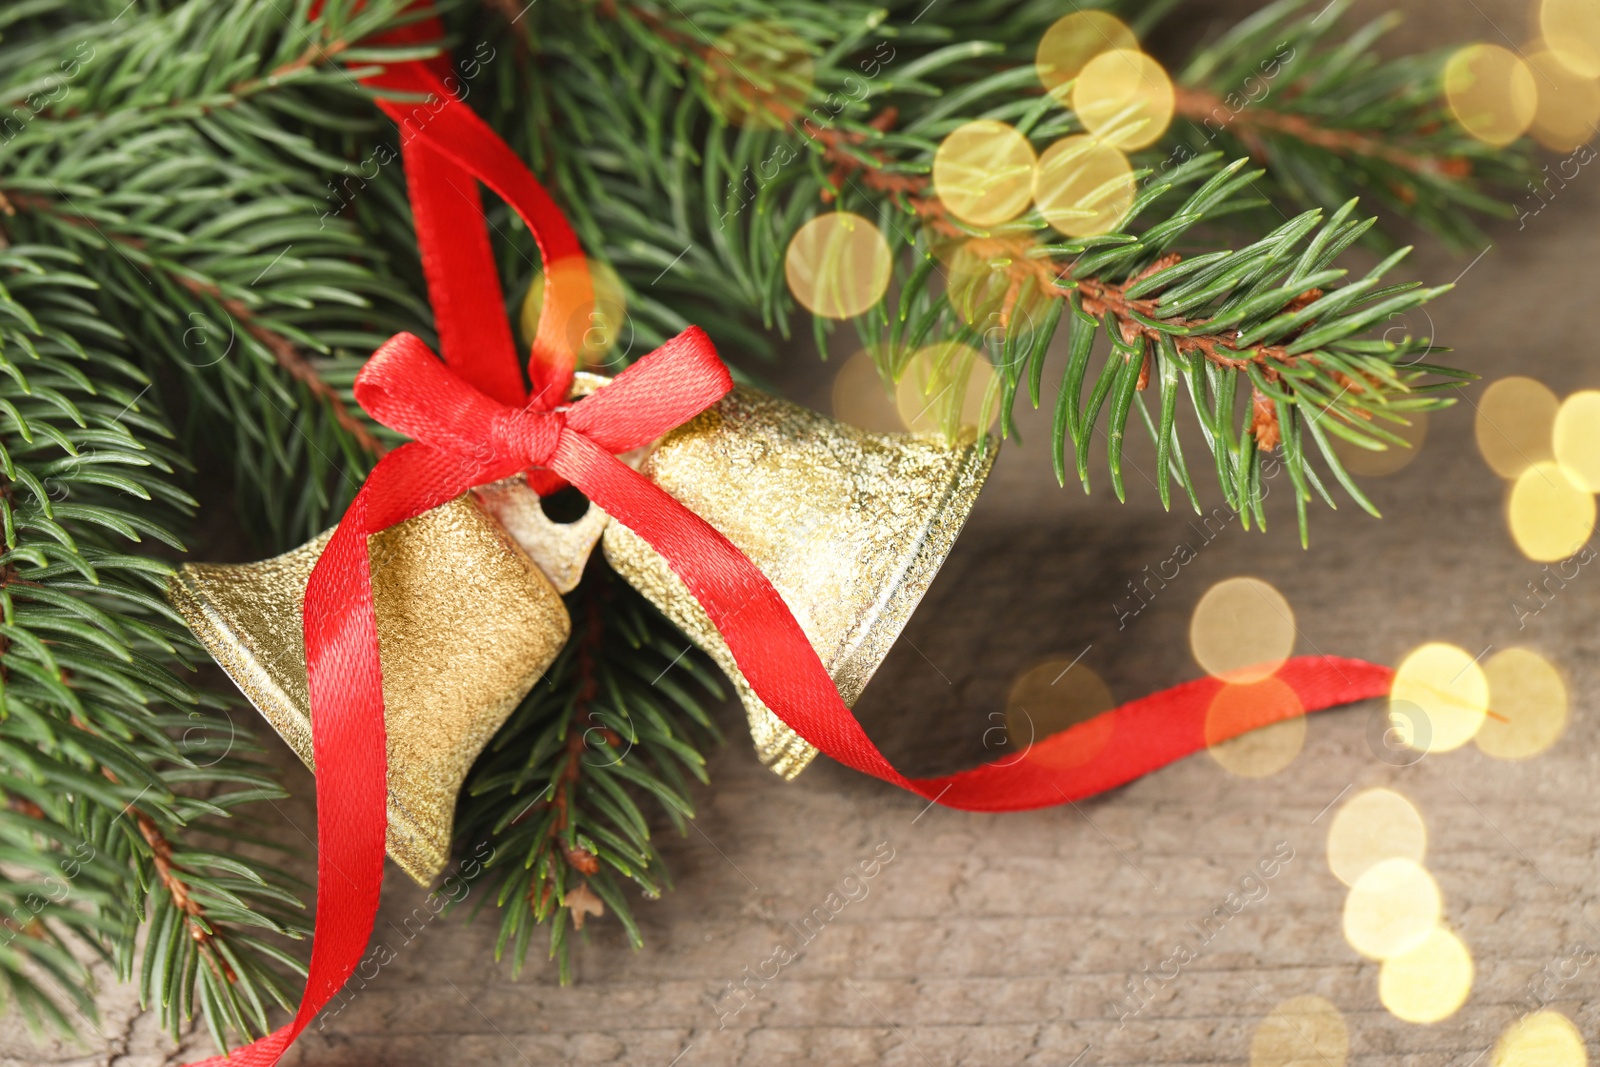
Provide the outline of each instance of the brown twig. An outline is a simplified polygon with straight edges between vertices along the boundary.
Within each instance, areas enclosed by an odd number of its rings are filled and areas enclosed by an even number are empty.
[[[258,322],[249,307],[237,298],[224,297],[214,283],[199,281],[184,273],[166,269],[167,276],[195,294],[213,299],[271,353],[276,363],[293,379],[303,384],[317,401],[326,406],[336,423],[350,435],[361,448],[377,459],[388,450],[365,424],[353,414],[338,391],[321,378],[313,365],[288,338]],[[103,239],[145,253],[145,244],[140,238],[107,234],[89,219],[61,209],[47,198],[33,193],[13,193],[8,201],[0,191],[0,202],[5,202],[11,213],[18,207],[49,215],[67,224],[90,227]],[[156,259],[146,256],[154,266],[162,266]]]
[[[305,385],[312,396],[325,405],[338,425],[353,437],[363,450],[376,457],[382,457],[387,450],[365,424],[352,413],[340,393],[319,376],[314,367],[292,342],[282,335],[260,324],[246,305],[236,298],[223,297],[215,285],[199,281],[181,274],[177,280],[193,292],[213,298],[231,316],[244,325],[247,331],[272,353],[275,361],[291,378]]]
[[[1220,96],[1205,89],[1178,87],[1175,91],[1175,112],[1198,125],[1215,116],[1220,109],[1228,114],[1226,125],[1251,148],[1252,155],[1259,160],[1266,155],[1259,135],[1261,131],[1282,134],[1344,156],[1359,156],[1383,160],[1412,174],[1457,179],[1470,176],[1471,165],[1464,159],[1441,159],[1409,152],[1377,137],[1353,130],[1325,128],[1303,116],[1252,105],[1235,110],[1228,107]]]
[[[622,739],[612,731],[600,725],[589,708],[600,689],[596,654],[605,633],[597,593],[592,595],[583,630],[575,645],[574,667],[578,680],[562,764],[554,779],[551,801],[545,802],[545,808],[555,807],[557,814],[550,824],[541,850],[557,850],[570,868],[586,877],[598,874],[600,867],[599,858],[583,847],[569,847],[561,838],[570,823],[572,790],[582,775],[583,758],[590,730],[599,729],[608,746],[618,745]],[[529,899],[541,912],[548,902],[554,885],[547,880],[530,886]],[[581,928],[581,917],[575,914],[574,921]]]

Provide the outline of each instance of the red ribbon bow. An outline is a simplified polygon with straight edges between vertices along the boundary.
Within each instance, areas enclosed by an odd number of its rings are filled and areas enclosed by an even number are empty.
[[[482,485],[530,470],[529,483],[546,493],[565,479],[663,555],[715,622],[750,685],[779,718],[829,757],[948,807],[999,812],[1060,804],[1109,789],[1222,739],[1294,715],[1385,693],[1393,673],[1384,666],[1330,657],[1292,659],[1275,675],[1299,700],[1270,702],[1207,736],[1207,710],[1224,683],[1204,678],[1136,701],[1035,744],[1027,754],[937,779],[909,779],[897,772],[860,728],[792,614],[769,581],[723,536],[614,455],[647,443],[716,402],[733,384],[704,333],[692,327],[582,401],[565,405],[576,359],[563,334],[569,315],[591,298],[587,274],[547,269],[581,254],[575,236],[550,198],[505,144],[447,88],[427,63],[395,64],[370,83],[425,96],[422,103],[380,102],[400,126],[420,251],[441,338],[442,362],[416,337],[403,333],[380,347],[356,380],[356,398],[376,419],[415,439],[383,457],[355,498],[310,576],[304,622],[317,784],[319,868],[315,935],[306,991],[293,1022],[227,1057],[208,1059],[201,1067],[269,1067],[340,988],[362,958],[376,916],[385,854],[386,743],[381,679],[366,538]],[[491,187],[529,223],[547,267],[545,302],[530,362],[531,391],[523,389],[475,182]]]

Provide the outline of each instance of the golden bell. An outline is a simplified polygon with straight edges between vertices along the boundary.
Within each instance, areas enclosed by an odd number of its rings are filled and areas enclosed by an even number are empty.
[[[457,795],[475,758],[565,645],[571,624],[559,593],[526,551],[468,495],[370,537],[370,570],[380,652],[387,738],[387,852],[414,879],[425,885],[446,865]],[[332,534],[276,558],[244,565],[187,564],[169,581],[168,594],[200,641],[307,766],[314,768],[302,615],[308,576]]]
[[[804,408],[744,387],[737,387],[719,403],[661,439],[638,469],[730,540],[770,579],[829,671],[846,705],[853,705],[909,619],[947,555],[991,467],[996,449],[982,446],[970,428],[952,445],[940,434],[881,434],[861,431]],[[631,530],[614,521],[603,532],[606,560],[725,670],[744,702],[759,759],[787,779],[799,774],[817,751],[778,719],[751,690],[710,618],[662,557]]]

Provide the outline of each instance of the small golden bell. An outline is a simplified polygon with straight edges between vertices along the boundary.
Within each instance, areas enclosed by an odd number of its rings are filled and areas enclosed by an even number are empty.
[[[388,852],[407,873],[425,886],[447,863],[456,797],[475,758],[565,645],[571,624],[558,591],[517,543],[470,497],[462,497],[369,538],[370,569],[382,668],[388,762]],[[273,559],[242,565],[188,564],[169,582],[168,595],[205,647],[308,767],[314,764],[301,611],[309,576],[331,534]]]
[[[996,449],[981,446],[970,428],[953,446],[938,434],[880,434],[857,430],[805,408],[738,386],[719,403],[662,439],[641,464],[640,471],[728,538],[766,575],[797,619],[847,704],[853,705],[909,619],[947,555],[991,467]],[[752,692],[710,619],[662,557],[628,528],[612,522],[602,535],[606,560],[724,669],[743,698],[759,759],[787,779],[799,774],[817,751],[785,725]]]

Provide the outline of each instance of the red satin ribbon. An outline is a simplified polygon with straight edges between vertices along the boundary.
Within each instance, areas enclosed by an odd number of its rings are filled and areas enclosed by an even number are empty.
[[[576,237],[549,196],[505,144],[421,62],[388,67],[372,84],[431,97],[424,102],[380,102],[400,126],[420,249],[441,339],[442,363],[417,338],[403,333],[380,347],[356,380],[356,398],[375,418],[415,439],[383,457],[355,498],[310,577],[304,619],[317,784],[319,864],[315,937],[306,991],[293,1023],[205,1067],[272,1065],[353,972],[366,947],[377,911],[385,851],[386,745],[381,677],[367,553],[369,535],[453,499],[475,486],[531,470],[530,482],[545,492],[564,479],[665,556],[717,626],[745,677],[769,708],[810,743],[840,762],[950,807],[987,812],[1036,808],[1076,800],[1112,788],[1226,737],[1295,715],[1386,693],[1393,674],[1387,667],[1334,657],[1292,659],[1274,677],[1298,698],[1269,701],[1207,734],[1208,710],[1223,683],[1205,678],[1132,702],[1032,746],[1025,755],[939,778],[909,779],[894,769],[858,725],[795,619],[771,583],[719,532],[615,457],[689,419],[725,394],[732,382],[705,335],[692,327],[590,396],[566,406],[576,358],[565,340],[567,321],[592,298],[586,271],[547,271],[544,307],[530,362],[531,390],[521,383],[476,189],[479,180],[512,206],[531,228],[547,267],[582,255]]]

